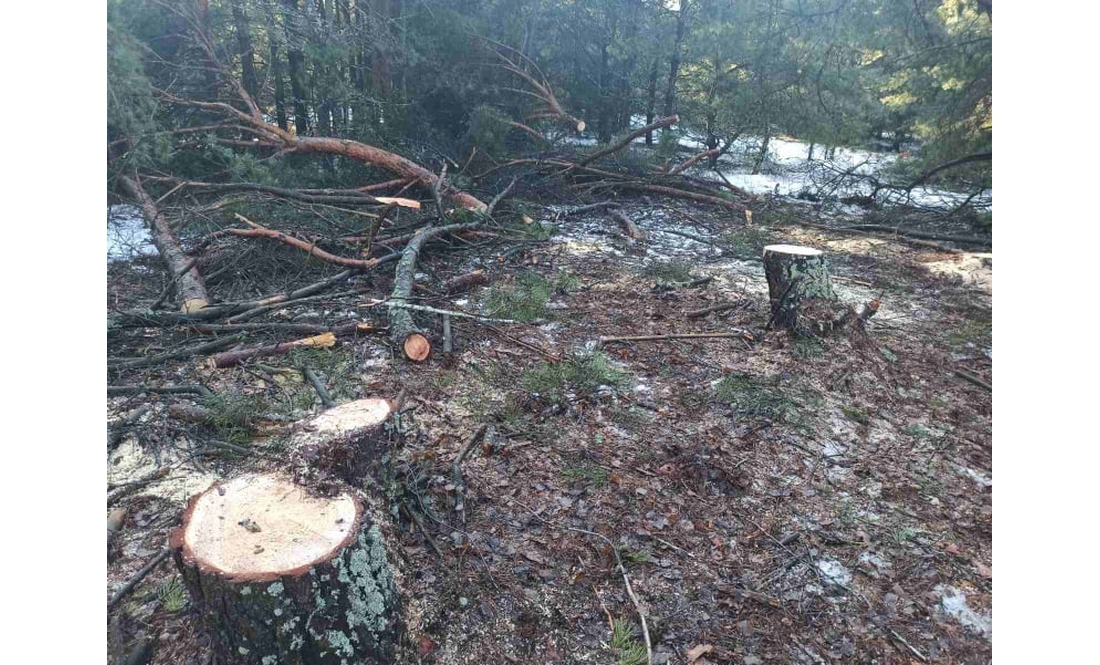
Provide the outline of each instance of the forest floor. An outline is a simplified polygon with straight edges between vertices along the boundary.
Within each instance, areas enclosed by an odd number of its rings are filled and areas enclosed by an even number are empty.
[[[395,359],[383,335],[216,371],[198,357],[124,372],[111,383],[205,384],[217,397],[203,401],[218,417],[199,426],[170,417],[167,405],[199,399],[190,395],[109,398],[109,424],[146,402],[152,407],[108,456],[108,485],[117,486],[165,468],[167,474],[117,499],[128,510],[116,557],[107,570],[107,596],[163,547],[187,497],[263,458],[279,457],[279,431],[322,407],[295,369],[307,364],[319,373],[337,402],[406,392],[401,421],[409,433],[394,465],[399,482],[378,492],[396,521],[395,565],[400,571],[409,638],[400,663],[645,663],[639,612],[629,597],[611,547],[591,531],[614,542],[647,618],[655,663],[991,662],[992,651],[992,394],[956,374],[956,369],[992,381],[992,272],[990,255],[946,252],[896,241],[822,231],[788,223],[805,208],[780,204],[758,214],[751,228],[725,211],[666,199],[626,198],[622,208],[649,236],[630,244],[603,211],[570,218],[543,207],[538,221],[561,227],[553,236],[425,253],[420,266],[425,286],[484,265],[491,283],[454,298],[426,296],[427,305],[538,319],[531,324],[489,326],[455,319],[455,349],[417,365]],[[806,343],[765,328],[770,314],[759,248],[779,242],[825,249],[841,297],[853,304],[882,298],[864,336]],[[154,663],[207,663],[210,651],[170,563],[164,563],[120,606],[108,631],[118,646],[144,635],[156,639]],[[286,247],[230,270],[211,290],[271,292],[273,279],[301,285],[335,271]],[[325,323],[372,314],[362,303],[390,293],[392,269],[361,276],[365,292],[316,300],[273,313],[270,320]],[[109,265],[109,310],[135,308],[159,294],[164,280],[155,256]],[[140,355],[192,344],[198,335],[179,329],[142,328],[108,342],[113,356]],[[481,424],[490,426],[484,445],[464,460],[467,504],[465,523],[452,510],[451,462]],[[598,344],[599,337],[731,331],[752,330],[752,337]],[[727,302],[736,308],[690,320],[685,312]],[[234,239],[237,252],[259,241]]]

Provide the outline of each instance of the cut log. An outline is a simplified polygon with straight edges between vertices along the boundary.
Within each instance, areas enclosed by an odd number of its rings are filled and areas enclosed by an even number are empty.
[[[443,282],[440,286],[441,293],[451,294],[464,291],[474,286],[487,284],[489,280],[487,273],[484,269],[477,269],[470,272],[454,277]]]
[[[217,354],[211,357],[210,361],[212,367],[221,369],[234,366],[249,359],[261,356],[283,355],[296,348],[329,348],[336,344],[336,333],[330,331],[322,334],[288,342],[254,348],[233,350]]]
[[[763,248],[763,261],[768,284],[772,315],[771,323],[799,332],[805,332],[809,329],[799,319],[801,314],[816,303],[835,303],[836,297],[829,275],[824,253],[813,248],[790,245],[770,245]],[[833,320],[831,314],[827,320]]]
[[[411,296],[416,266],[420,252],[428,240],[443,233],[472,229],[480,225],[480,222],[474,222],[426,228],[419,230],[406,246],[395,270],[394,286],[390,299],[389,313],[391,342],[395,346],[401,347],[406,358],[415,362],[421,362],[429,356],[431,349],[431,343],[415,323],[408,309],[403,307]]]
[[[290,664],[391,663],[402,626],[398,596],[379,523],[371,518],[360,501],[347,491],[328,497],[319,496],[278,475],[245,475],[216,485],[191,499],[181,526],[171,535],[176,562],[193,601],[213,636],[219,662],[254,665]]]
[[[618,209],[613,209],[610,214],[618,223],[627,237],[632,240],[644,240],[646,236],[645,232],[638,228],[636,224],[624,213]]]
[[[315,489],[326,490],[336,481],[341,481],[360,488],[364,480],[373,475],[389,448],[389,443],[385,426],[394,408],[388,400],[379,398],[366,398],[339,405],[297,425],[287,445],[293,474],[298,481]]]
[[[107,519],[107,555],[108,563],[111,563],[115,557],[114,546],[116,540],[123,527],[127,513],[127,509],[124,507],[117,508],[109,513]]]
[[[181,311],[187,313],[202,309],[211,302],[201,274],[183,250],[168,221],[160,212],[156,203],[143,188],[136,176],[119,175],[119,182],[126,191],[137,200],[142,210],[143,216],[151,232],[151,238],[171,275],[175,277],[182,302]]]

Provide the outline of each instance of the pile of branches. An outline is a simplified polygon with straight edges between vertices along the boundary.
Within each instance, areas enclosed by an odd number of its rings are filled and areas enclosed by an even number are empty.
[[[353,140],[321,136],[301,136],[270,121],[246,87],[221,60],[198,17],[177,9],[210,69],[220,74],[225,93],[213,100],[191,98],[157,88],[153,93],[168,106],[195,110],[204,124],[172,132],[207,132],[222,144],[269,151],[273,158],[291,154],[341,156],[391,173],[388,179],[352,189],[294,189],[247,182],[206,182],[127,170],[125,157],[130,145],[125,137],[112,143],[118,191],[139,205],[170,277],[168,287],[146,310],[117,312],[108,319],[108,331],[127,326],[189,326],[217,334],[244,331],[248,321],[294,302],[315,298],[357,275],[394,262],[394,287],[386,301],[391,341],[411,360],[424,360],[431,345],[410,314],[419,307],[410,303],[416,264],[430,242],[443,237],[476,234],[495,224],[492,216],[497,205],[522,178],[557,179],[588,202],[619,192],[641,192],[687,199],[742,213],[750,197],[730,184],[686,176],[686,170],[715,151],[707,151],[663,168],[633,166],[611,160],[646,133],[670,128],[680,121],[675,115],[655,120],[612,143],[583,154],[550,151],[505,162],[467,180],[476,183],[494,174],[508,178],[510,169],[521,172],[488,203],[448,181],[446,161],[438,172],[393,152]],[[316,237],[299,229],[279,230],[237,213],[237,225],[214,232],[185,250],[160,204],[174,197],[219,196],[234,192],[249,192],[322,207],[353,211],[370,221],[364,233],[333,239]],[[199,266],[202,252],[229,237],[279,243],[302,251],[302,255],[338,266],[343,271],[320,281],[263,297],[218,303],[209,293]],[[489,42],[498,66],[524,86],[525,99],[537,100],[532,110],[509,125],[537,138],[544,135],[534,127],[549,124],[583,132],[585,122],[566,112],[545,75],[529,57],[500,43]],[[398,227],[391,223],[394,209],[414,209],[415,223]],[[179,312],[159,309],[173,291],[178,295]],[[220,349],[229,343],[220,338],[206,347],[185,352],[194,353]],[[354,326],[325,332],[344,335],[362,330]],[[156,358],[120,362],[115,369],[152,361]],[[149,191],[150,183],[163,191],[156,199]]]
[[[719,172],[720,182],[685,175],[687,171],[700,162],[721,156],[729,147],[709,149],[690,156],[676,164],[669,160],[661,167],[639,165],[616,159],[638,139],[649,136],[654,132],[669,130],[680,121],[678,115],[670,115],[635,129],[606,146],[599,146],[587,153],[549,149],[534,155],[507,160],[473,177],[476,181],[518,169],[524,173],[536,173],[543,177],[561,179],[580,199],[590,202],[614,192],[629,192],[658,194],[719,206],[741,214],[754,196],[728,182]],[[583,131],[584,123],[565,111],[556,96],[550,83],[536,63],[523,53],[504,44],[485,39],[492,48],[500,68],[518,78],[525,89],[510,89],[538,101],[535,110],[522,119],[506,121],[508,125],[533,137],[540,146],[548,142],[547,136],[527,124],[533,120],[551,120],[557,125]]]

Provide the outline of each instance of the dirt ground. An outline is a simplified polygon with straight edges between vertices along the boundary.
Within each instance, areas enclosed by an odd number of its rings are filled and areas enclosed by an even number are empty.
[[[603,212],[570,218],[543,207],[538,222],[560,226],[558,234],[517,243],[490,243],[426,253],[420,268],[425,286],[483,265],[492,283],[452,298],[425,295],[428,305],[473,311],[535,285],[550,285],[536,323],[508,325],[455,320],[455,351],[416,365],[395,359],[381,334],[342,341],[334,348],[216,371],[196,357],[111,377],[111,383],[203,384],[220,397],[222,420],[212,426],[183,423],[167,414],[168,404],[197,402],[194,394],[109,398],[109,424],[146,402],[152,407],[108,456],[109,488],[167,468],[165,475],[126,494],[110,506],[128,509],[116,556],[107,568],[107,596],[161,549],[187,498],[216,480],[279,458],[279,433],[287,423],[321,410],[313,392],[292,369],[305,361],[318,370],[337,400],[404,394],[406,440],[394,463],[392,482],[371,489],[395,524],[393,548],[408,625],[403,663],[645,663],[641,622],[616,564],[614,543],[647,619],[654,663],[990,662],[992,654],[992,394],[956,374],[958,369],[991,382],[992,262],[989,254],[954,253],[864,236],[820,231],[784,222],[804,211],[795,205],[759,214],[751,230],[726,212],[670,200],[630,199],[623,209],[649,236],[630,244]],[[792,341],[785,332],[765,330],[770,311],[758,247],[775,243],[803,244],[826,250],[839,295],[850,304],[882,299],[864,334],[820,342]],[[154,663],[208,663],[212,657],[198,620],[165,562],[120,605],[108,629],[113,648],[124,653],[142,636],[155,639]],[[389,294],[391,269],[361,278],[367,294],[322,299],[272,313],[270,320],[326,323],[372,315],[363,302]],[[124,309],[155,298],[163,282],[153,259],[110,266],[108,308]],[[196,343],[196,334],[138,327],[109,340],[110,356],[134,356]],[[464,461],[467,501],[465,524],[454,512],[451,463],[480,424],[490,425],[485,442]],[[600,336],[717,332],[748,330],[750,337],[603,344]],[[303,258],[290,251],[277,259],[300,270],[286,279],[302,284],[337,271],[322,265],[302,273]],[[237,417],[227,395],[251,398],[262,414]],[[737,307],[690,320],[685,313],[727,301]],[[576,371],[564,377],[545,356],[560,356]],[[210,446],[216,438],[248,452]]]

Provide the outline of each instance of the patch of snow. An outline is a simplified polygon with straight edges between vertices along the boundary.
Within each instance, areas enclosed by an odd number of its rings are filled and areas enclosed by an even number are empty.
[[[985,475],[968,467],[957,465],[959,472],[975,481],[975,482],[984,487],[992,487],[992,481],[991,477]]]
[[[992,617],[988,614],[979,614],[969,607],[965,593],[956,587],[941,584],[936,586],[934,590],[941,595],[940,609],[959,623],[988,640],[992,639]]]
[[[132,205],[110,205],[107,210],[107,262],[128,261],[139,256],[153,256],[157,254],[157,249],[152,243],[150,233],[144,222],[140,208]]]
[[[891,563],[880,555],[870,551],[866,551],[861,553],[858,560],[861,565],[878,572],[882,572],[891,567]]]
[[[816,566],[825,580],[840,587],[847,587],[852,579],[852,574],[844,565],[837,561],[832,559],[821,559],[816,562]]]

